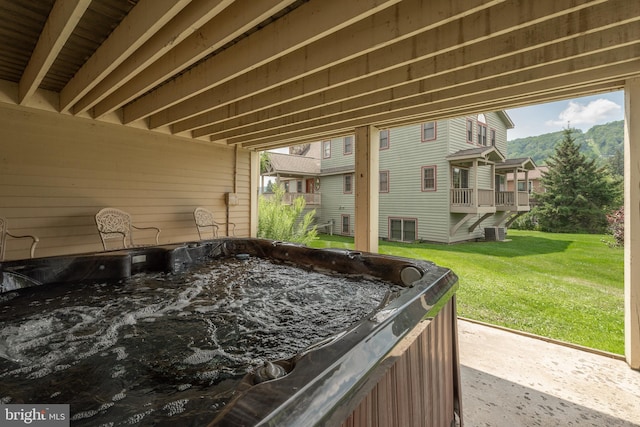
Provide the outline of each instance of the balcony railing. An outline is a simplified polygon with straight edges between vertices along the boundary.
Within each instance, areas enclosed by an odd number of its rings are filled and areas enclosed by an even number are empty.
[[[451,189],[451,207],[454,212],[461,208],[463,212],[468,212],[473,209],[491,207],[495,207],[495,201],[494,190],[490,189],[458,188],[454,189]]]
[[[494,191],[491,190],[467,188],[465,189],[451,189],[451,206],[458,206],[473,207],[476,206],[494,206]],[[475,203],[477,198],[477,204]]]
[[[283,200],[284,204],[292,204],[293,200],[298,197],[303,197],[307,206],[314,205],[321,205],[321,193],[284,193]],[[268,199],[273,197],[273,193],[264,193],[262,195]]]
[[[528,192],[524,191],[496,191],[496,207],[511,210],[516,210],[520,208],[528,209],[530,204],[529,196]]]

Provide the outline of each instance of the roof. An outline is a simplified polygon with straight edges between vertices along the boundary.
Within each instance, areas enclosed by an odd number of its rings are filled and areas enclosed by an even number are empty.
[[[270,171],[264,175],[272,176],[278,174],[282,175],[315,176],[320,173],[320,159],[302,156],[277,153],[269,153]]]
[[[487,146],[485,147],[480,147],[462,150],[459,151],[447,156],[446,159],[453,163],[458,163],[462,162],[466,163],[470,161],[477,160],[484,162],[503,162],[505,159],[501,152],[495,146]]]
[[[72,2],[57,0],[20,1],[0,0],[0,102],[66,114],[219,144],[236,145],[253,150],[265,150],[350,134],[358,127],[370,125],[385,128],[499,110],[625,88],[625,80],[640,74],[640,25],[640,2],[624,0],[593,1],[560,0],[536,2],[536,7],[522,8],[519,2],[476,0],[452,2],[448,0],[271,0],[249,1],[217,0],[79,0]]]
[[[496,164],[496,170],[511,170],[515,169],[528,170],[534,170],[536,167],[535,162],[531,158],[527,157],[528,158],[515,158],[505,159],[502,163]]]
[[[548,171],[548,166],[539,166],[534,169],[529,171],[528,172],[528,180],[537,180],[541,179],[542,175]],[[518,180],[524,180],[525,172],[518,172]],[[506,177],[507,181],[513,180],[513,173],[508,173]]]

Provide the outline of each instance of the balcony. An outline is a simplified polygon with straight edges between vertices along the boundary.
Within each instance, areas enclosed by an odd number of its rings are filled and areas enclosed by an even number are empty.
[[[530,210],[529,194],[525,191],[496,191],[495,198],[496,211],[507,212],[525,212]]]
[[[490,189],[460,188],[450,189],[450,213],[456,213],[479,214],[496,213],[496,208],[494,190]]]
[[[459,319],[458,324],[462,390],[462,413],[464,426],[626,426],[637,426],[640,421],[640,406],[637,402],[640,388],[640,372],[632,370],[620,356],[554,341],[513,331]]]

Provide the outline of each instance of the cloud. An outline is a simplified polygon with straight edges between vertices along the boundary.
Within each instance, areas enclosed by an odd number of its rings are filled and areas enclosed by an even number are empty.
[[[569,101],[569,105],[559,115],[557,120],[549,120],[545,124],[553,126],[553,125],[566,127],[568,125],[572,127],[589,127],[596,124],[600,124],[615,120],[619,120],[619,117],[622,111],[622,107],[614,102],[601,98],[596,100],[592,101],[585,105],[574,101]]]

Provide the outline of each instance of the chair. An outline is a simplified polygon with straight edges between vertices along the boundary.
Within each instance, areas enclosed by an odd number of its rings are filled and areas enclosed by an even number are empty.
[[[201,207],[199,207],[194,210],[194,218],[198,232],[200,240],[203,240],[202,233],[203,229],[208,227],[212,228],[213,237],[216,238],[218,237],[218,229],[223,225],[232,225],[232,233],[235,237],[235,230],[236,224],[232,222],[224,223],[217,222],[214,218],[214,214],[210,211]]]
[[[34,259],[36,245],[39,241],[38,237],[31,235],[15,235],[9,232],[6,219],[0,216],[0,261],[4,260],[7,236],[18,239],[24,238],[28,238],[32,239],[32,242],[30,250],[30,257]]]
[[[96,224],[100,235],[104,250],[107,250],[106,240],[111,239],[117,239],[122,238],[122,242],[123,248],[138,246],[134,244],[133,235],[133,229],[140,230],[156,230],[155,238],[156,244],[159,244],[159,235],[161,231],[158,227],[138,227],[132,224],[130,214],[121,210],[114,208],[103,208],[95,216]],[[128,239],[129,245],[126,244]]]

